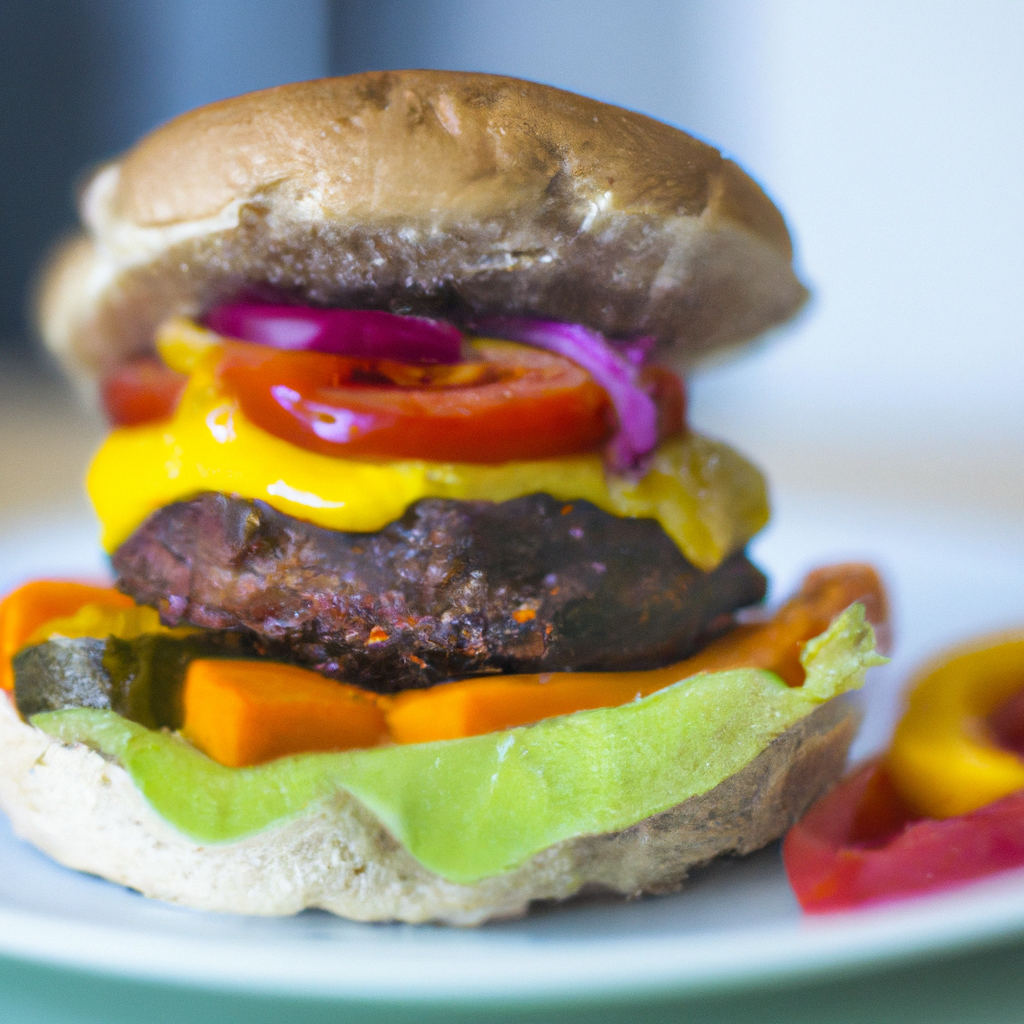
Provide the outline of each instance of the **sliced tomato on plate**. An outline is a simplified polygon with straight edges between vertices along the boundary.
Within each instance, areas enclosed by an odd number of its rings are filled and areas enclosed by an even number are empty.
[[[170,369],[155,357],[143,357],[121,365],[110,372],[101,380],[100,391],[101,402],[108,421],[114,426],[134,426],[169,418],[173,413],[187,382],[187,377]]]
[[[963,815],[942,819],[915,818],[902,801],[879,761],[864,765],[817,802],[789,832],[782,846],[787,876],[804,912],[816,914],[847,910],[953,888],[960,884],[1024,865],[1024,790]]]
[[[421,365],[308,352],[289,352],[253,345],[228,345],[218,372],[223,386],[235,395],[247,417],[267,432],[302,447],[334,456],[370,456],[488,463],[569,456],[599,449],[615,428],[609,397],[582,368],[562,356],[510,342],[480,341],[473,346],[478,359],[451,364]]]
[[[222,388],[236,398],[247,418],[271,434],[303,448],[338,457],[418,458],[438,461],[489,463],[564,457],[599,451],[616,432],[616,411],[608,394],[584,368],[565,356],[511,341],[478,340],[471,345],[472,358],[455,363],[414,363],[304,351],[288,351],[257,344],[224,342],[217,373]],[[163,419],[173,414],[187,378],[147,357],[118,367],[102,383],[103,405],[114,426],[131,426]],[[639,371],[636,385],[655,402],[658,440],[683,432],[686,408],[684,385],[678,376],[664,367],[650,366]]]

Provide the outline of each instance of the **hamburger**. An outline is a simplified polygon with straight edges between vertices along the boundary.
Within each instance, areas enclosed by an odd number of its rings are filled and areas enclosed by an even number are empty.
[[[7,699],[0,701],[0,802],[19,833],[60,861],[170,901],[227,912],[283,914],[314,905],[357,919],[475,923],[596,886],[629,895],[675,889],[694,866],[774,840],[841,771],[857,717],[842,697],[878,659],[868,619],[884,620],[884,598],[872,570],[854,565],[818,571],[774,617],[757,611],[767,584],[744,550],[768,517],[764,479],[740,454],[687,428],[682,373],[710,351],[739,344],[792,317],[804,300],[784,219],[756,183],[711,147],[647,117],[533,83],[480,74],[408,70],[287,85],[207,106],[171,121],[93,176],[80,199],[85,231],[56,254],[42,281],[38,318],[48,346],[107,411],[114,427],[87,479],[118,590],[40,581],[9,595],[0,616]]]

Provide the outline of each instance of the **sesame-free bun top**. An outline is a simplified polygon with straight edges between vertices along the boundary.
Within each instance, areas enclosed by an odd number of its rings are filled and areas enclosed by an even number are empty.
[[[664,355],[686,365],[713,348],[746,340],[794,315],[807,294],[792,270],[792,245],[782,216],[754,181],[712,147],[648,117],[543,85],[498,76],[438,71],[400,71],[363,74],[287,85],[226,100],[184,114],[151,133],[120,159],[99,169],[82,193],[81,209],[86,231],[59,250],[43,277],[38,316],[45,341],[74,368],[93,375],[152,347],[154,328],[170,314],[196,315],[240,294],[322,305],[377,308],[445,317],[459,323],[502,312],[581,323],[616,337],[654,334]]]

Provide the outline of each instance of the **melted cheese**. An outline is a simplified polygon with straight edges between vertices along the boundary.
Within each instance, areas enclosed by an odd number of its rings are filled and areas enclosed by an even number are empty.
[[[98,452],[88,474],[88,489],[102,526],[104,547],[113,552],[154,510],[208,490],[264,501],[283,513],[335,530],[370,532],[380,530],[418,500],[427,497],[502,501],[541,491],[563,501],[586,500],[614,515],[657,519],[688,560],[707,571],[747,542],[767,521],[768,511],[764,479],[750,463],[721,443],[691,433],[665,442],[656,452],[646,475],[638,481],[607,473],[598,454],[491,465],[428,462],[423,460],[341,459],[309,451],[268,434],[246,418],[234,400],[220,390],[215,380],[216,347],[191,361],[191,379],[173,420],[113,431]]]

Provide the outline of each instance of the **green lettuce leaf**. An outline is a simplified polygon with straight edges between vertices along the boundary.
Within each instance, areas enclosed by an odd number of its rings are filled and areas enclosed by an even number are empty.
[[[520,728],[465,739],[328,754],[305,754],[242,769],[222,767],[171,733],[151,731],[108,710],[77,708],[34,715],[31,723],[65,743],[84,743],[121,763],[156,812],[187,836],[201,843],[231,842],[273,826],[344,789],[361,801],[424,866],[452,882],[469,883],[514,869],[542,849],[577,836],[620,830],[714,787],[749,763],[777,737],[832,696],[861,686],[866,668],[886,661],[874,651],[874,635],[861,605],[853,605],[804,649],[805,685],[790,689],[773,672],[745,669],[694,676],[626,706],[577,713]]]

